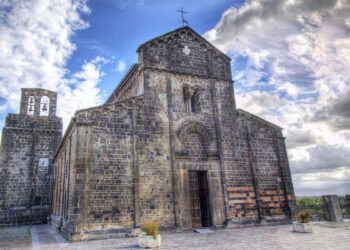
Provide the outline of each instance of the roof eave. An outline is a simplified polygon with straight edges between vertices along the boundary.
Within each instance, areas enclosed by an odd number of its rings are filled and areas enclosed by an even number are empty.
[[[103,105],[107,104],[116,92],[119,91],[120,87],[121,89],[123,85],[124,86],[125,83],[132,74],[137,70],[138,66],[138,64],[136,63],[132,65],[119,83],[116,87],[112,92],[110,96],[107,99]]]

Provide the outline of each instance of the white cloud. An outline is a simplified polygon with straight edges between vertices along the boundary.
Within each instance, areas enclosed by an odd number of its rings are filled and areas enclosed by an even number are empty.
[[[123,73],[126,67],[126,65],[124,61],[119,61],[117,66],[116,67],[113,71],[114,72],[118,72]]]
[[[63,117],[64,124],[67,126],[70,119],[73,115],[76,110],[90,107],[98,105],[103,102],[102,97],[100,94],[100,90],[97,86],[101,79],[105,74],[105,73],[101,71],[101,67],[105,64],[111,61],[99,56],[89,62],[86,62],[82,67],[81,71],[74,73],[71,78],[62,80],[59,86],[58,95],[58,116]]]
[[[82,14],[89,14],[90,10],[86,4],[87,0],[30,0],[26,1],[20,0],[1,0],[0,5],[0,77],[1,81],[0,90],[0,97],[6,101],[0,112],[5,115],[5,112],[17,112],[20,98],[20,88],[40,87],[58,92],[58,115],[64,118],[64,125],[67,126],[67,122],[76,109],[96,105],[102,102],[97,84],[104,74],[101,70],[101,66],[109,61],[99,56],[91,61],[84,64],[80,72],[68,72],[65,67],[68,60],[76,49],[76,45],[71,42],[71,37],[76,31],[88,28],[89,24],[82,19]],[[70,78],[65,77],[67,73],[71,74]]]
[[[350,186],[348,176],[342,169],[350,167],[350,161],[345,161],[342,156],[350,154],[350,125],[349,120],[350,70],[350,2],[346,0],[321,0],[317,1],[309,0],[286,1],[274,0],[247,0],[245,4],[239,8],[232,7],[225,12],[216,27],[205,34],[206,38],[233,58],[233,72],[237,102],[237,106],[256,114],[285,128],[284,132],[286,136],[291,168],[295,173],[294,180],[297,188],[303,186],[306,190],[304,174],[310,176],[312,171],[313,176],[317,176],[317,170],[322,178],[313,179],[318,186],[314,188],[308,187],[313,191],[330,189],[338,190],[332,176],[342,179],[339,183],[343,187]],[[235,63],[243,58],[246,62],[245,70],[235,71]],[[296,188],[297,192],[302,195],[303,189]],[[330,177],[327,181],[327,172]]]
[[[109,0],[112,2],[119,8],[122,9],[138,7],[143,6],[145,0]]]

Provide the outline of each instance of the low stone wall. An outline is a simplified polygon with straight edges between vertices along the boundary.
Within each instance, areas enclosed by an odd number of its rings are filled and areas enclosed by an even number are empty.
[[[2,211],[0,215],[0,227],[3,226],[12,226],[23,225],[38,224],[42,224],[47,222],[47,218],[49,215],[49,207],[46,205],[42,206],[34,206],[30,208],[22,207],[13,207]]]

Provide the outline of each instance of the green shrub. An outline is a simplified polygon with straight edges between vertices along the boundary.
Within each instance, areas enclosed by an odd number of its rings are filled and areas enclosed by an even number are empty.
[[[304,197],[302,198],[296,197],[296,205],[299,207],[312,207],[316,205],[319,201],[319,200],[320,199],[316,200],[311,197]]]
[[[301,212],[300,212],[297,217],[298,222],[301,223],[307,223],[311,221],[311,215],[314,214],[314,211],[310,210],[306,210]]]
[[[141,228],[144,233],[144,235],[151,236],[153,236],[154,240],[159,234],[159,230],[158,232],[159,225],[154,221],[148,221],[143,224]]]

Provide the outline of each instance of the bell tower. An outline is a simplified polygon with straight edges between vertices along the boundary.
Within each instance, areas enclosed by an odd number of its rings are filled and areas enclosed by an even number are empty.
[[[54,117],[56,116],[57,98],[57,93],[51,91],[38,88],[21,88],[21,94],[20,115],[47,116]]]
[[[52,180],[51,162],[62,136],[62,119],[56,116],[57,97],[57,93],[47,90],[39,88],[23,88],[21,91],[20,114],[8,114],[5,123],[2,134],[0,153],[0,226],[31,224],[37,224],[44,223],[49,214],[50,200],[50,192]]]

